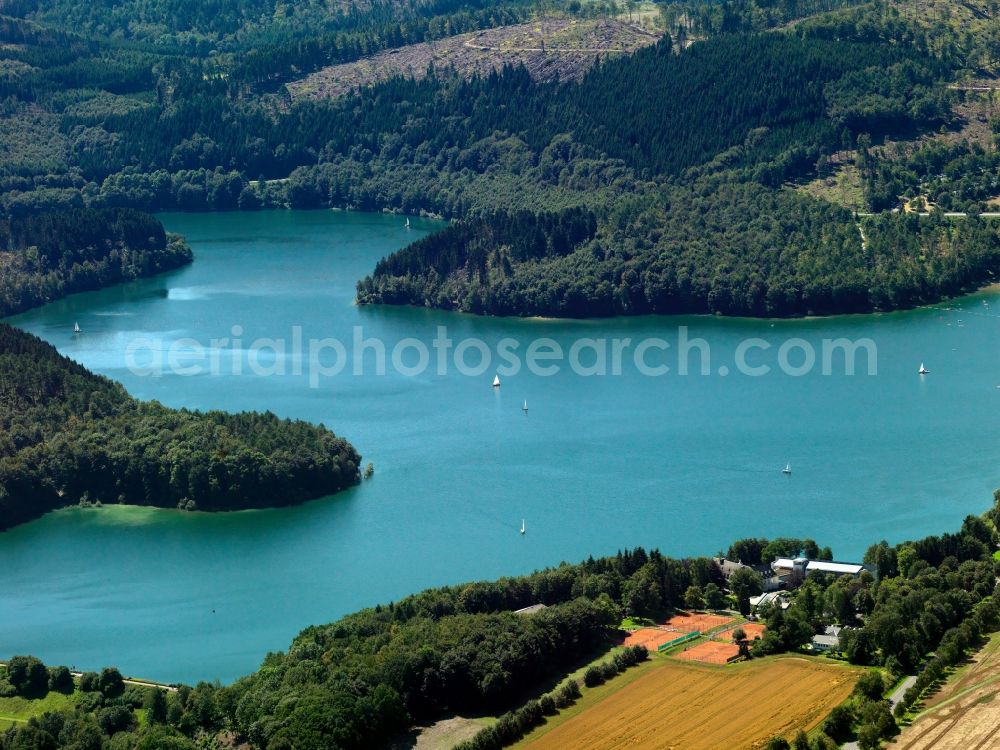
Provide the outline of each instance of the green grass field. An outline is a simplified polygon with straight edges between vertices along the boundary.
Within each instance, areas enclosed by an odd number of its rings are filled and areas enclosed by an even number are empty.
[[[13,725],[25,722],[32,717],[39,716],[46,712],[71,710],[74,705],[78,692],[70,696],[50,691],[44,698],[31,700],[20,697],[0,698],[0,730],[4,730]]]
[[[809,195],[829,201],[853,211],[866,211],[866,206],[861,185],[861,176],[856,166],[852,163],[839,164],[830,176],[814,179],[807,183],[797,185],[794,189]]]
[[[655,621],[651,618],[635,617],[627,617],[622,620],[619,628],[623,630],[632,630],[655,625]]]

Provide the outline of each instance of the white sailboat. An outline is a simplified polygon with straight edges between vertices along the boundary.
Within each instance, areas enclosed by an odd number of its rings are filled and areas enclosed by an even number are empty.
[[[790,462],[788,462],[785,467],[782,471],[783,474],[790,475],[792,472]]]
[[[522,409],[526,414],[528,412],[528,408],[527,401],[525,399]]]
[[[929,370],[926,369],[923,363],[921,363],[918,372],[918,374],[924,375],[929,373]]]
[[[405,227],[406,229],[410,229],[411,227],[410,221],[409,217],[406,218]]]
[[[495,375],[492,385],[495,389],[501,386],[500,380],[498,375]]]
[[[522,518],[522,523],[520,531],[520,534],[523,535],[526,533],[525,521]]]
[[[74,322],[74,333],[80,333],[81,329],[78,322]]]

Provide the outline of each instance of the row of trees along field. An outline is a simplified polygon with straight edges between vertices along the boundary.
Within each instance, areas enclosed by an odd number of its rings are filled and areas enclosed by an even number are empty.
[[[281,419],[269,413],[204,413],[169,409],[156,403],[143,403],[129,397],[120,385],[93,374],[33,336],[5,325],[0,326],[0,530],[64,506],[80,503],[123,503],[210,510],[230,510],[292,504],[336,492],[358,482],[360,456],[348,442],[321,426]]]
[[[179,694],[177,708],[150,718],[144,727],[115,728],[104,748],[154,747],[148,738],[174,735],[169,746],[179,750],[195,746],[186,738],[223,732],[262,750],[342,750],[380,747],[409,726],[460,712],[498,713],[515,708],[534,696],[532,686],[544,685],[610,645],[622,616],[661,616],[680,605],[692,585],[705,589],[723,584],[718,567],[708,558],[676,560],[640,548],[518,577],[433,589],[302,631],[286,653],[269,654],[259,671],[224,688],[203,684]],[[879,575],[846,576],[810,575],[787,608],[766,612],[767,632],[749,648],[753,657],[798,649],[828,622],[847,624],[841,648],[851,664],[882,666],[890,680],[915,669],[935,653],[934,661],[959,658],[997,624],[996,578],[1000,564],[990,555],[997,542],[1000,492],[993,510],[983,518],[969,516],[960,531],[892,546],[882,542],[871,547],[865,557]],[[896,724],[872,679],[859,686],[859,698],[833,713],[808,747],[826,748],[855,731],[877,739],[893,734]],[[0,741],[2,750],[27,747],[25,733],[49,732],[49,738],[35,748],[77,747],[45,728],[91,721],[93,711],[83,705],[72,713],[8,731]],[[759,556],[820,547],[810,540],[782,539],[772,541],[751,539],[734,543],[729,557],[756,560]],[[533,615],[516,615],[512,610],[541,602],[549,606]],[[747,568],[747,592],[760,592],[760,577]],[[927,667],[939,676],[941,666]]]

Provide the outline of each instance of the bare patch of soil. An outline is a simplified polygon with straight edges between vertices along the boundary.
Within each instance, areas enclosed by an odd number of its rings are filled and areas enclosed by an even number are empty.
[[[386,51],[355,62],[327,67],[287,86],[295,98],[335,98],[358,88],[372,85],[399,75],[420,79],[425,76],[430,66],[438,70],[451,70],[465,78],[487,74],[506,65],[523,65],[536,80],[544,81],[578,79],[600,58],[630,54],[659,40],[658,34],[617,19],[546,19],[530,23],[491,29]]]

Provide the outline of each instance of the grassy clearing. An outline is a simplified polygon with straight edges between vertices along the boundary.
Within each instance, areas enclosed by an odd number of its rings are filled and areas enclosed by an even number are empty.
[[[25,722],[30,718],[40,716],[46,712],[55,712],[73,709],[78,693],[67,695],[50,691],[46,697],[39,699],[27,699],[20,697],[0,698],[0,730],[4,730],[11,726]]]
[[[841,206],[853,211],[862,212],[866,210],[861,184],[860,175],[854,163],[842,163],[831,175],[815,179],[803,184],[795,186],[796,190]]]
[[[622,621],[619,627],[622,630],[631,630],[653,626],[656,624],[654,620],[650,618],[636,617],[625,617]]]
[[[450,750],[458,743],[469,739],[483,728],[496,722],[494,717],[481,717],[467,718],[459,716],[454,716],[434,723],[428,726],[416,728],[400,738],[390,746],[390,750]]]

